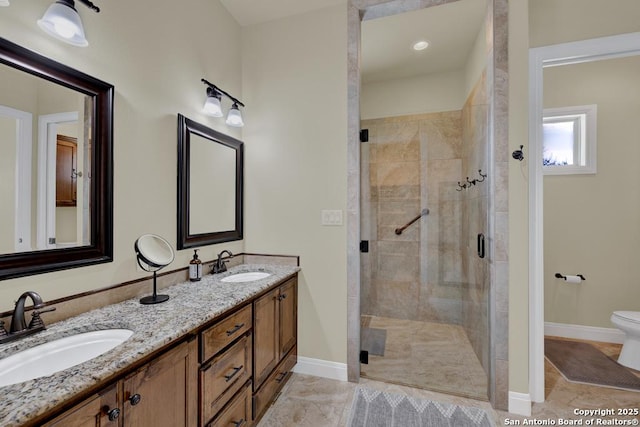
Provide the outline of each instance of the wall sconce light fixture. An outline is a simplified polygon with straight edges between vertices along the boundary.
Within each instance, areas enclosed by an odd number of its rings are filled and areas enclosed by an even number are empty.
[[[203,78],[201,80],[207,87],[207,98],[203,109],[206,115],[207,114],[214,117],[221,117],[223,116],[221,104],[222,95],[224,95],[234,103],[227,114],[226,124],[235,127],[242,127],[244,124],[240,108],[245,106],[242,102],[225,91]]]
[[[41,19],[37,21],[40,28],[50,35],[71,45],[82,47],[88,46],[88,42],[85,35],[81,19],[76,9],[74,0],[56,0],[55,3],[51,4]],[[99,7],[95,6],[90,0],[79,0],[80,2],[96,12],[100,11]]]

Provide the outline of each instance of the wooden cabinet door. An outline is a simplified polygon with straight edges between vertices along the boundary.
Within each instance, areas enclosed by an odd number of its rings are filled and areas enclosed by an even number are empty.
[[[279,303],[279,360],[283,358],[296,344],[297,330],[297,292],[296,279],[291,279],[279,288],[280,292],[278,299]]]
[[[257,390],[278,363],[279,359],[279,335],[277,331],[279,327],[278,301],[279,289],[276,288],[258,299],[254,303],[254,390]]]
[[[87,399],[61,415],[43,425],[43,427],[118,427],[122,417],[121,410],[118,406],[118,396],[116,383],[101,392]]]
[[[180,427],[195,426],[197,422],[197,349],[196,340],[182,344],[159,357],[124,379],[124,386],[123,423],[124,427]]]
[[[61,135],[57,135],[56,158],[56,206],[77,206],[77,193],[77,139]]]

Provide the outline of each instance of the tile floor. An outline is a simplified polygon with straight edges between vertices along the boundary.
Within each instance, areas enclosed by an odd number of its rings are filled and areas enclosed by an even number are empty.
[[[363,323],[372,328],[379,328],[388,331],[384,356],[369,356],[369,364],[361,364],[361,376],[375,380],[409,386],[483,400],[487,400],[487,377],[462,327],[457,325],[397,319],[373,316],[363,316]]]
[[[361,377],[360,385],[389,392],[406,394],[418,398],[433,400],[453,404],[483,408],[496,420],[496,426],[511,425],[508,420],[524,422],[524,420],[553,420],[558,426],[558,419],[573,420],[588,419],[573,414],[574,409],[640,408],[640,393],[568,382],[547,362],[545,379],[547,386],[546,402],[533,404],[531,417],[524,417],[493,410],[488,402],[395,384],[386,383]],[[351,403],[357,384],[298,374],[294,374],[285,386],[280,397],[269,409],[257,427],[285,427],[294,426],[323,427],[346,426],[349,418]],[[596,345],[610,357],[617,357],[620,345]],[[628,420],[639,419],[640,417],[593,417],[606,422],[615,418]],[[639,376],[640,372],[633,372]]]

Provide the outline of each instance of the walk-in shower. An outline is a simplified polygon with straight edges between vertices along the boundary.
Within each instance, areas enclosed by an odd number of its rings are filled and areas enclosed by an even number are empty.
[[[364,22],[362,26],[362,57],[361,128],[368,130],[368,140],[361,144],[360,206],[362,238],[360,304],[361,322],[362,376],[402,384],[483,399],[489,396],[488,376],[490,371],[489,306],[490,272],[485,239],[489,232],[489,181],[491,62],[485,36],[486,30],[487,2],[461,0],[436,7]],[[407,41],[408,62],[401,63],[397,76],[377,63],[381,42],[392,35],[406,38],[411,25],[418,25],[413,38],[429,29],[431,46],[447,43],[464,43],[457,38],[466,38],[466,46],[456,60],[439,56],[452,54],[441,47],[431,52],[424,71]],[[448,38],[453,17],[462,15],[476,17],[453,41]],[[376,101],[394,91],[398,104],[382,106]],[[433,68],[439,57],[449,65]]]

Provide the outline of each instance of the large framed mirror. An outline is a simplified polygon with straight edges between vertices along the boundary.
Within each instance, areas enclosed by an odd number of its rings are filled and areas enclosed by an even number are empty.
[[[112,85],[0,38],[0,150],[1,202],[0,215],[0,280],[113,261],[113,105],[114,89]]]
[[[243,142],[203,125],[178,114],[178,228],[177,249],[183,249],[243,239]]]

